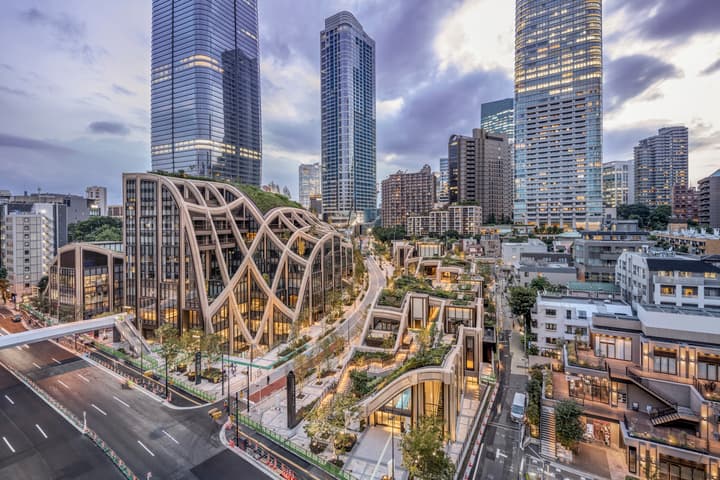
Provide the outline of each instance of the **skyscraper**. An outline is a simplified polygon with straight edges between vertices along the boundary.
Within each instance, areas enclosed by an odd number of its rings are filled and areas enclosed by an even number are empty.
[[[602,10],[600,0],[516,0],[515,83],[515,221],[525,224],[598,227],[602,213],[601,173],[602,123]]]
[[[512,144],[514,139],[514,110],[512,97],[500,100],[481,104],[481,128],[486,131],[493,133],[498,133],[505,134],[508,138],[509,143]]]
[[[329,221],[336,223],[346,223],[356,219],[362,222],[372,222],[377,214],[376,159],[375,52],[375,42],[364,31],[362,26],[352,14],[345,10],[325,19],[325,27],[320,36],[321,60],[321,111],[322,193],[323,209]]]
[[[674,186],[688,187],[688,128],[683,126],[675,126],[659,129],[658,134],[641,140],[634,149],[635,173],[635,188],[636,202],[653,207],[672,204],[672,194]]]
[[[154,0],[152,24],[151,117],[151,150],[152,169],[228,179],[255,185],[260,185],[262,159],[257,0],[217,0],[210,2],[199,0]]]
[[[299,203],[306,209],[310,208],[310,195],[321,195],[321,170],[319,162],[313,164],[301,164],[299,167]]]
[[[634,160],[627,160],[625,161],[617,161],[607,162],[603,164],[602,182],[603,198],[603,203],[605,207],[617,207],[621,205],[634,203]]]
[[[449,163],[448,158],[439,158],[439,181],[437,187],[436,197],[437,202],[444,203],[449,203]]]

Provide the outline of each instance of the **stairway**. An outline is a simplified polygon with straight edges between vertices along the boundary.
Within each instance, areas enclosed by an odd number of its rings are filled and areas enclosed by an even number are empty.
[[[120,315],[116,321],[115,326],[120,334],[128,343],[131,349],[136,355],[140,355],[141,348],[146,355],[151,353],[150,347],[134,326],[127,315]]]
[[[638,375],[629,369],[626,369],[626,376],[636,385],[642,389],[647,393],[659,400],[669,407],[676,409],[677,404],[667,398],[662,394],[651,387],[649,383]]]
[[[557,458],[557,452],[555,416],[555,411],[553,407],[541,406],[540,425],[540,431],[541,453],[544,457]]]
[[[651,421],[654,426],[660,426],[680,420],[681,421],[699,423],[700,417],[697,415],[690,409],[686,407],[670,407],[654,412],[651,416]]]

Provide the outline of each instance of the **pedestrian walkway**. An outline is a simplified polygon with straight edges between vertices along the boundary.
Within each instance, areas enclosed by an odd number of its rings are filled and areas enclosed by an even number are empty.
[[[405,480],[408,476],[406,471],[402,468],[402,456],[400,448],[401,433],[396,429],[393,439],[390,427],[380,426],[369,427],[361,436],[357,445],[349,456],[345,465],[347,471],[357,478],[365,480],[379,480],[385,475],[389,475],[393,456],[393,448],[394,446],[395,469],[395,479],[400,480]]]

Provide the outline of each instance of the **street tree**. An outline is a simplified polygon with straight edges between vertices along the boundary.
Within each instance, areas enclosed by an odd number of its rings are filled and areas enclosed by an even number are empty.
[[[561,445],[568,449],[574,449],[583,437],[584,433],[584,429],[580,417],[582,410],[581,406],[573,400],[564,400],[557,403],[555,410],[556,436]]]
[[[529,318],[531,310],[535,303],[537,294],[535,288],[527,287],[517,286],[515,287],[511,287],[509,291],[510,295],[509,300],[509,304],[512,313],[523,318],[527,321]]]
[[[414,427],[404,434],[400,443],[403,465],[411,478],[426,480],[450,480],[454,478],[455,467],[452,461],[446,454],[443,447],[444,435],[442,424],[437,417],[422,417]]]

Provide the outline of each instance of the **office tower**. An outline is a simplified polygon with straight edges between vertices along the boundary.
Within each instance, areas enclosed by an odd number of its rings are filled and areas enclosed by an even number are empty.
[[[641,140],[634,148],[635,172],[635,202],[654,207],[661,205],[671,205],[673,188],[676,184],[687,188],[688,182],[688,128],[683,126],[673,126],[659,129],[658,134]]]
[[[257,0],[217,0],[210,2],[199,0],[154,0],[152,7],[151,128],[152,169],[157,170],[220,178],[255,185],[260,185],[262,159]]]
[[[95,210],[97,215],[105,216],[107,213],[107,191],[106,187],[96,186],[90,186],[86,188],[86,198],[92,201],[91,209]]]
[[[602,181],[603,203],[604,207],[617,207],[621,205],[630,204],[634,203],[634,160],[627,160],[625,161],[615,161],[604,163],[602,167]]]
[[[332,223],[345,224],[353,221],[372,222],[377,214],[375,77],[375,43],[352,14],[345,10],[325,19],[325,27],[320,36],[321,60],[321,111],[322,197],[324,214]]]
[[[506,135],[487,132],[483,129],[473,129],[472,137],[453,135],[449,138],[448,155],[450,168],[449,189],[451,193],[451,202],[481,206],[483,222],[491,223],[509,221],[512,215],[512,163],[509,143]]]
[[[310,195],[321,195],[321,170],[319,162],[313,164],[301,164],[299,167],[299,203],[306,209],[310,208]]]
[[[449,203],[449,171],[448,158],[440,158],[439,163],[440,167],[439,178],[439,183],[437,189],[437,201],[441,203]]]
[[[699,222],[701,226],[715,228],[720,228],[720,168],[711,175],[702,179],[698,183],[698,210]]]
[[[514,111],[512,98],[509,98],[481,104],[481,128],[489,132],[505,134],[508,138],[509,143],[512,144],[514,137]]]
[[[602,16],[600,0],[516,0],[515,83],[515,221],[523,224],[594,228],[598,227],[602,214],[601,171],[602,127]]]
[[[424,165],[420,171],[411,173],[404,171],[399,171],[382,181],[381,188],[382,195],[381,218],[383,227],[405,226],[407,217],[411,215],[427,215],[432,208],[435,200],[435,178],[429,165]]]

